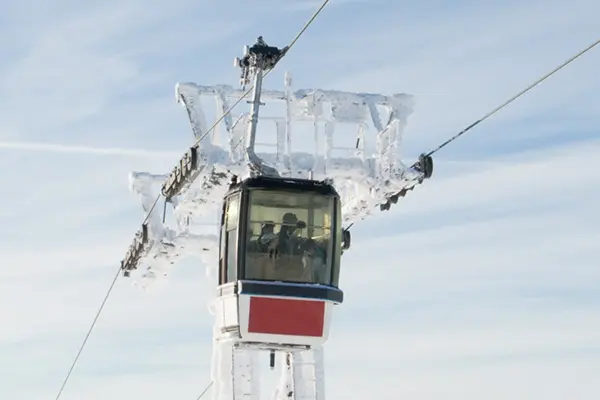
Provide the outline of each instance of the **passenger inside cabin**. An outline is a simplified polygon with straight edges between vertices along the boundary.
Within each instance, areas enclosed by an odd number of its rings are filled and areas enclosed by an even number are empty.
[[[266,252],[270,243],[277,236],[274,232],[275,224],[271,221],[265,221],[261,226],[261,231],[257,240],[260,247],[259,251]]]
[[[303,221],[299,221],[297,217],[294,213],[288,212],[283,216],[279,233],[272,239],[268,248],[269,256],[272,257],[276,257],[280,255],[294,256],[300,254],[302,250],[303,238],[298,236],[299,230],[306,228],[306,223]]]
[[[331,279],[331,250],[332,244],[330,219],[332,203],[329,199],[321,199],[311,194],[295,194],[279,193],[275,195],[261,192],[254,192],[250,200],[250,213],[248,221],[248,230],[253,228],[254,234],[247,238],[245,263],[246,279],[308,283],[317,283],[328,284]]]
[[[269,245],[276,235],[274,231],[275,224],[271,221],[266,221],[261,224],[261,229],[259,234],[257,238],[253,240],[254,234],[253,228],[248,228],[248,233],[247,238],[248,242],[248,251],[252,253],[258,252],[262,253],[266,253]]]

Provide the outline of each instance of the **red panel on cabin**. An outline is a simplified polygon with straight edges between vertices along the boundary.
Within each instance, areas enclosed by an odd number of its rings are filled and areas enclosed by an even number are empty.
[[[253,333],[319,337],[323,336],[325,307],[325,302],[321,301],[314,301],[261,297],[250,297],[249,320],[248,332]]]

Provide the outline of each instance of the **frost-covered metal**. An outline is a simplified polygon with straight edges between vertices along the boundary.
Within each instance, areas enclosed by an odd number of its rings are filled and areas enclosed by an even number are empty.
[[[261,99],[266,105],[263,114],[267,114],[269,106],[279,106],[280,115],[265,115],[261,118],[255,141],[261,144],[261,151],[254,151],[263,165],[274,169],[282,176],[321,179],[330,178],[342,198],[344,223],[348,225],[367,216],[394,194],[411,188],[424,178],[424,172],[406,166],[399,157],[403,131],[413,107],[413,97],[406,94],[387,95],[314,89],[293,90],[291,74],[286,74],[283,91],[262,89]],[[197,165],[194,178],[178,195],[171,197],[168,210],[173,215],[163,224],[162,206],[150,216],[150,233],[154,246],[150,247],[141,261],[147,268],[162,270],[183,252],[177,243],[197,239],[192,232],[197,224],[216,223],[229,177],[234,174],[242,179],[250,175],[248,164],[248,149],[257,145],[246,146],[251,118],[248,110],[237,114],[231,113],[209,134],[206,110],[212,100],[217,115],[243,95],[244,91],[226,85],[206,86],[190,83],[179,83],[176,88],[177,100],[186,109],[194,137],[201,138],[197,152]],[[139,195],[147,211],[168,175],[145,172],[131,172],[130,179],[132,190]],[[208,245],[209,236],[216,241],[216,234],[199,237],[205,247],[215,246],[216,242]]]
[[[162,175],[146,172],[131,172],[130,189],[140,197],[147,219],[142,241],[136,241],[127,272],[140,265],[146,268],[141,277],[145,284],[168,274],[170,267],[183,257],[191,255],[201,257],[210,275],[215,276],[219,245],[216,224],[231,176],[243,178],[259,175],[327,180],[333,184],[342,199],[342,219],[346,226],[364,218],[394,194],[409,190],[428,176],[422,168],[408,167],[399,159],[403,130],[412,111],[413,98],[406,94],[387,95],[315,89],[292,90],[292,76],[286,72],[283,90],[267,90],[262,87],[264,74],[278,62],[285,50],[269,46],[260,37],[255,45],[245,49],[244,57],[234,63],[241,69],[242,90],[226,85],[205,86],[192,83],[179,83],[176,87],[176,100],[186,111],[196,143],[185,153],[170,174]],[[228,316],[246,317],[239,310],[243,296],[218,296],[211,308],[215,316],[214,349],[212,371],[214,383],[213,398],[217,400],[259,399],[257,352],[262,349],[274,350],[273,344],[238,342],[235,332],[226,331]],[[280,384],[273,396],[275,400],[325,400],[322,344],[325,334],[320,338],[297,345],[289,344],[277,349],[281,379]],[[247,93],[246,86],[253,83],[250,105],[237,114],[227,111]],[[212,107],[217,116],[214,129],[210,129],[206,111]],[[164,196],[164,207],[154,207],[158,193]],[[344,231],[344,246],[349,245],[349,235]]]

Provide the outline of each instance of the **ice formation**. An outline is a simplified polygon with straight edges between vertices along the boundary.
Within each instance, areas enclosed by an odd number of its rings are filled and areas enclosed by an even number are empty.
[[[276,169],[281,176],[332,180],[342,199],[342,213],[345,226],[364,218],[390,195],[413,186],[424,177],[422,173],[406,166],[400,161],[399,152],[403,131],[413,107],[413,97],[406,94],[385,95],[314,89],[292,91],[290,74],[286,74],[284,91],[263,89],[261,99],[267,106],[280,104],[280,116],[261,115],[256,138],[257,145],[271,150],[255,152],[265,164]],[[231,104],[243,95],[242,91],[226,85],[203,86],[192,83],[181,83],[176,86],[176,99],[186,109],[194,137],[199,143],[200,172],[197,178],[170,202],[168,209],[172,212],[174,221],[165,221],[162,203],[156,206],[149,220],[149,237],[151,245],[140,263],[146,266],[145,279],[168,274],[168,267],[184,255],[198,255],[204,259],[208,268],[216,266],[218,242],[216,225],[207,234],[197,229],[203,224],[217,224],[221,206],[231,176],[236,175],[242,179],[249,175],[245,160],[248,149],[246,139],[249,122],[248,111],[235,116],[231,112],[210,132],[203,100],[212,97],[216,103],[215,111],[218,117],[229,109]],[[149,210],[167,176],[133,171],[130,175],[130,187],[141,199],[145,213]]]
[[[234,102],[240,102],[246,92],[225,85],[203,86],[192,83],[181,83],[176,86],[176,99],[186,110],[196,142],[193,153],[196,164],[182,158],[178,172],[171,176],[140,172],[130,173],[130,190],[140,197],[148,221],[141,232],[145,241],[137,264],[147,268],[142,274],[143,286],[169,273],[169,268],[181,258],[190,255],[200,257],[206,266],[208,274],[216,276],[219,244],[218,231],[223,198],[234,175],[242,180],[258,169],[282,177],[306,178],[331,181],[342,200],[342,218],[345,226],[364,218],[392,195],[414,186],[424,178],[423,173],[400,162],[399,152],[404,127],[413,107],[413,97],[405,94],[385,95],[314,89],[292,91],[290,74],[286,74],[284,91],[268,90],[256,91],[253,103],[257,117],[259,100],[267,104],[261,108],[260,124],[252,124],[252,112],[226,113]],[[209,308],[215,317],[212,369],[214,399],[260,399],[257,351],[266,349],[257,341],[239,342],[220,325],[225,316],[239,314],[224,311],[225,297],[219,296]],[[303,346],[297,345],[281,345],[277,350],[281,372],[280,384],[272,395],[274,400],[322,400],[325,395],[322,344]],[[214,127],[208,123],[206,97],[213,98],[217,117]],[[177,188],[163,193],[171,198],[156,200],[163,184],[168,178]],[[274,116],[269,114],[269,106],[279,107]],[[273,351],[275,344],[271,343],[265,348]]]
[[[212,370],[213,390],[213,399],[237,399],[258,400],[262,399],[259,381],[260,369],[259,350],[236,345],[231,342],[215,342],[213,346]],[[288,352],[276,352],[276,364],[281,368],[279,384],[270,395],[272,400],[318,400],[325,399],[325,386],[323,350],[320,346],[309,350],[300,350]]]

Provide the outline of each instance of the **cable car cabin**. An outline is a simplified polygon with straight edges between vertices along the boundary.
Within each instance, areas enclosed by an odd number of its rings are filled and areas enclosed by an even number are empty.
[[[219,286],[216,306],[218,335],[221,339],[232,338],[240,342],[252,343],[264,348],[274,348],[293,346],[313,346],[327,341],[332,306],[343,302],[343,293],[338,287],[342,246],[341,209],[340,198],[332,185],[323,182],[299,179],[256,177],[237,183],[234,178],[224,200],[221,223],[220,244]]]

